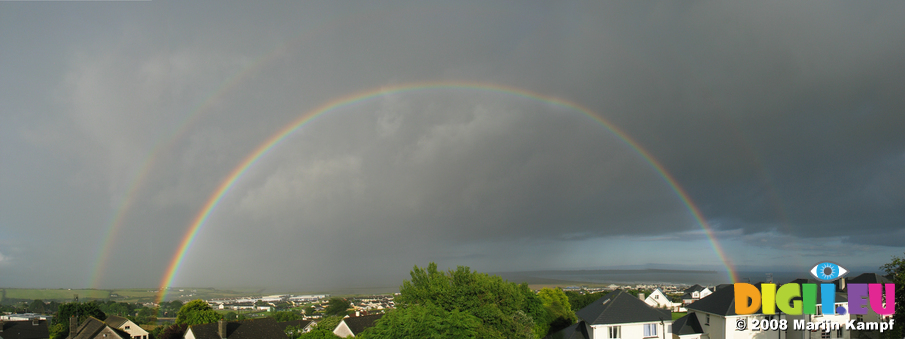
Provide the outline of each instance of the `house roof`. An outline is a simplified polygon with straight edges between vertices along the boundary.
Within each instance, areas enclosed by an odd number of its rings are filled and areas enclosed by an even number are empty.
[[[671,311],[651,307],[646,303],[638,298],[624,291],[617,290],[602,297],[587,306],[576,312],[577,316],[589,324],[595,325],[604,324],[614,324],[659,321],[667,319],[671,319]]]
[[[696,284],[692,286],[685,290],[686,293],[699,292],[704,290],[705,288],[702,286],[698,284]]]
[[[124,339],[131,339],[131,337],[128,333],[113,327],[111,327],[95,317],[89,317],[79,325],[76,331],[76,335],[67,337],[69,339],[89,339],[94,337],[105,329],[108,329],[116,335]]]
[[[277,322],[271,318],[262,318],[258,319],[252,319],[239,322],[226,322],[227,338],[232,339],[260,338],[263,339],[283,339],[287,338],[283,327],[279,326]],[[189,328],[197,339],[221,339],[218,330],[219,323],[208,323],[210,324],[192,325]]]
[[[699,334],[703,333],[703,330],[697,317],[695,313],[689,313],[684,316],[679,318],[673,322],[672,327],[673,333],[678,335]]]
[[[123,324],[124,324],[129,321],[127,318],[119,317],[120,316],[110,315],[112,316],[108,316],[104,322],[108,325],[115,328],[119,328],[123,326]]]
[[[588,339],[591,337],[587,331],[587,326],[585,326],[585,322],[581,321],[569,326],[561,330],[546,336],[542,339]]]
[[[285,333],[286,329],[290,326],[294,326],[303,329],[313,322],[312,320],[291,320],[293,321],[278,322],[277,324]]]
[[[376,321],[380,319],[384,314],[376,314],[372,315],[344,318],[342,321],[346,323],[350,330],[354,334],[358,334],[362,332],[366,329],[375,325]]]
[[[852,278],[846,278],[846,283],[850,284],[851,283],[860,283],[858,284],[867,283],[893,283],[885,277],[875,273],[864,273]]]
[[[735,311],[735,299],[734,286],[730,285],[718,289],[708,296],[688,305],[686,309],[693,310],[725,316],[739,315]],[[796,279],[790,282],[799,284],[812,283],[816,285],[817,296],[821,296],[820,282],[812,279]],[[835,292],[835,302],[847,302],[847,296],[843,293]],[[761,283],[753,284],[759,291],[761,288]],[[754,313],[757,314],[763,313],[760,308]],[[796,297],[792,300],[800,300],[802,297]],[[781,285],[777,285],[778,290]]]
[[[50,337],[49,336],[47,320],[39,320],[38,325],[34,325],[32,321],[28,320],[17,320],[15,321],[5,320],[0,322],[0,326],[2,326],[2,333],[0,333],[0,338],[7,339],[41,339]]]
[[[800,278],[792,281],[789,283],[806,284],[815,284],[818,297],[818,300],[822,292],[820,291],[822,290],[821,286],[827,282],[822,282],[815,279],[808,279]],[[834,284],[835,288],[835,302],[847,302],[847,294],[840,289],[838,284]],[[801,300],[801,297],[794,297],[793,300]]]
[[[734,286],[726,286],[718,289],[706,297],[698,300],[686,306],[687,309],[692,310],[721,315],[736,315],[734,304]],[[756,313],[760,313],[759,309]]]

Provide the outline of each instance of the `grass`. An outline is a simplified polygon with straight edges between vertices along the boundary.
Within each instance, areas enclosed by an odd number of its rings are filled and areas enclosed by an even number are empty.
[[[686,312],[673,312],[672,315],[672,320],[674,321],[681,317],[686,315],[688,313]]]
[[[66,301],[71,301],[76,293],[80,300],[103,299],[109,298],[110,294],[110,290],[82,289],[29,289],[8,288],[4,289],[6,299],[14,299],[33,300],[38,299],[47,301],[51,300]]]
[[[30,301],[37,299],[48,301],[68,302],[73,301],[73,297],[76,293],[81,301],[96,300],[111,300],[130,303],[141,302],[152,302],[156,300],[157,294],[157,288],[112,289],[108,290],[98,289],[38,289],[16,288],[5,288],[0,290],[0,295],[3,299],[22,300]],[[171,289],[167,294],[168,300],[175,298],[182,300],[229,298],[252,296],[256,295],[258,291],[245,290],[241,291],[227,290],[222,290],[211,288],[183,288],[181,292],[177,289]]]

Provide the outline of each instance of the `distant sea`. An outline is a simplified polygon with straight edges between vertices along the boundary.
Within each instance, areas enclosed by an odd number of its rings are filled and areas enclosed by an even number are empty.
[[[712,286],[730,283],[726,271],[710,270],[667,269],[647,268],[649,269],[611,269],[589,270],[546,270],[511,272],[488,272],[488,274],[497,275],[510,282],[543,285],[573,286],[590,285],[604,285],[615,284],[619,285],[640,284],[687,285],[700,284],[706,286]],[[265,294],[313,294],[354,295],[387,294],[398,292],[402,282],[394,279],[382,282],[375,281],[370,285],[336,285],[301,288],[292,287],[264,289],[258,292]],[[772,276],[772,281],[776,283],[786,283],[798,278],[808,278],[809,274],[805,272],[777,272],[755,271],[738,271],[739,282],[747,282],[754,283],[767,281],[769,272]]]
[[[520,283],[525,282],[531,284],[579,285],[584,284],[635,284],[640,283],[649,284],[688,285],[698,284],[705,285],[714,285],[731,283],[725,271],[705,270],[636,269],[638,270],[575,270],[508,272],[492,273],[500,276],[509,281]],[[767,280],[767,272],[747,271],[737,272],[740,282],[762,282]],[[802,274],[794,272],[772,272],[772,278],[774,282],[783,283],[798,278],[808,278]]]

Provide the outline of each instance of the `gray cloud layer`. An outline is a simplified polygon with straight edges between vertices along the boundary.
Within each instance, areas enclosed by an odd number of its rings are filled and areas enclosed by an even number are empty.
[[[902,4],[810,4],[806,3],[680,4],[436,4],[372,3],[348,9],[331,2],[295,4],[187,3],[0,3],[0,74],[0,285],[65,287],[148,286],[158,284],[190,223],[227,175],[261,143],[299,116],[333,99],[372,89],[422,81],[481,82],[515,87],[583,105],[621,128],[663,164],[713,226],[734,262],[754,265],[764,252],[786,258],[834,256],[833,260],[874,268],[902,251],[905,195],[904,91],[905,30]],[[203,285],[331,286],[337,284],[399,283],[411,266],[429,261],[493,270],[686,263],[678,258],[698,258],[702,267],[721,266],[690,212],[656,169],[609,130],[577,111],[509,93],[459,88],[434,88],[383,95],[320,115],[272,149],[238,180],[208,219],[189,252],[175,283]],[[120,210],[125,212],[106,253],[103,243]]]

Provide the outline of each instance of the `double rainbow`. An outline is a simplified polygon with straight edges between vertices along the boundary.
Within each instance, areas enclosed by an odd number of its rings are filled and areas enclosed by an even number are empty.
[[[385,95],[403,92],[415,92],[428,89],[466,89],[511,95],[540,101],[580,112],[597,122],[615,135],[625,144],[641,156],[664,180],[691,213],[706,235],[715,252],[725,267],[728,279],[733,283],[738,280],[734,268],[714,235],[713,230],[685,191],[674,178],[649,152],[623,131],[593,111],[576,103],[522,89],[495,84],[464,82],[427,82],[398,85],[368,90],[337,98],[303,114],[274,134],[243,159],[241,163],[230,172],[213,193],[196,216],[181,241],[162,279],[157,297],[157,303],[165,299],[167,289],[172,283],[187,253],[199,231],[227,193],[244,174],[275,146],[316,117],[365,101]]]

